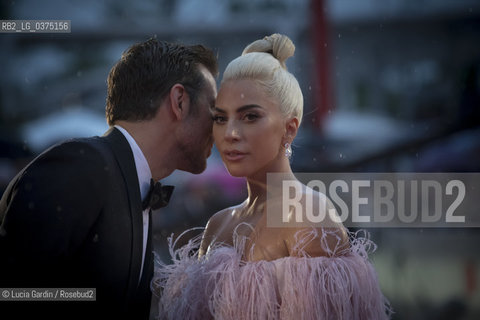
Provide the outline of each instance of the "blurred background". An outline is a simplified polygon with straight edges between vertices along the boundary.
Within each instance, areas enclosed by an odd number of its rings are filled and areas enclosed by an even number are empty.
[[[287,34],[296,45],[296,54],[286,65],[299,81],[305,97],[305,114],[301,129],[293,147],[292,167],[295,172],[478,172],[480,168],[480,1],[474,0],[160,0],[153,1],[99,0],[69,1],[53,0],[0,1],[0,19],[71,19],[71,34],[0,34],[0,192],[18,171],[48,146],[71,137],[102,135],[108,128],[104,115],[107,74],[124,50],[132,44],[152,37],[191,44],[200,43],[213,48],[218,55],[220,71],[252,41],[275,32]],[[371,257],[378,272],[383,292],[392,303],[395,319],[480,319],[480,230],[476,228],[424,229],[414,228],[370,228],[371,237],[378,245],[378,249]],[[218,210],[242,202],[246,195],[244,180],[228,176],[215,150],[206,171],[198,176],[176,171],[166,182],[177,185],[171,204],[154,217],[155,249],[163,261],[169,260],[166,244],[167,237],[191,227],[204,226],[209,217]]]

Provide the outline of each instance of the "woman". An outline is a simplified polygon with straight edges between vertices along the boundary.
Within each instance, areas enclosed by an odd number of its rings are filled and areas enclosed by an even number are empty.
[[[324,195],[308,189],[295,179],[290,166],[291,145],[296,135],[302,117],[303,97],[296,78],[286,70],[285,60],[294,54],[294,45],[287,36],[275,34],[248,45],[241,56],[231,62],[225,70],[213,114],[213,134],[217,148],[231,176],[246,177],[248,197],[242,204],[222,210],[211,217],[201,238],[192,239],[188,245],[174,251],[175,243],[170,242],[173,265],[160,264],[153,282],[154,291],[159,295],[160,318],[177,319],[381,319],[387,318],[388,304],[380,291],[372,265],[368,262],[366,247],[372,243],[364,239],[349,238],[345,227],[331,219],[315,225],[298,225],[287,223],[278,228],[269,228],[268,215],[276,215],[276,211],[266,209],[282,200],[277,194],[278,185],[267,185],[267,173],[277,173],[301,186],[300,202],[304,202],[309,191],[319,205],[312,210],[333,210],[333,206]],[[305,217],[305,212],[289,212],[290,222],[299,214]]]

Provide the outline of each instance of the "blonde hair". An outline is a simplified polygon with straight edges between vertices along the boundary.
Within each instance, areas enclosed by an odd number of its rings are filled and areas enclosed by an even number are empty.
[[[303,111],[303,96],[297,80],[287,69],[285,61],[294,54],[295,46],[287,36],[279,34],[273,34],[260,40],[256,40],[245,48],[241,56],[235,59],[229,63],[223,75],[222,83],[228,80],[235,80],[248,79],[253,80],[263,85],[268,95],[279,102],[281,112],[286,116],[294,116],[301,122]]]

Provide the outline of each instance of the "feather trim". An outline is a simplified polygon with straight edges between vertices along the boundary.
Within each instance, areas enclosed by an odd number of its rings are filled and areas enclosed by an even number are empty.
[[[388,319],[392,312],[388,302],[381,292],[374,268],[367,258],[376,249],[376,245],[369,239],[367,232],[350,234],[350,248],[341,250],[327,248],[326,236],[336,236],[325,231],[318,240],[316,230],[297,232],[296,239],[299,252],[312,241],[319,241],[329,255],[325,257],[309,257],[306,253],[300,257],[287,257],[271,261],[261,261],[247,262],[241,260],[245,239],[234,233],[234,247],[218,246],[212,249],[202,258],[198,259],[198,250],[201,240],[201,235],[195,237],[182,247],[175,249],[176,241],[191,229],[183,233],[173,242],[173,236],[168,239],[173,264],[166,264],[156,257],[156,268],[151,287],[159,302],[159,319],[327,319]]]

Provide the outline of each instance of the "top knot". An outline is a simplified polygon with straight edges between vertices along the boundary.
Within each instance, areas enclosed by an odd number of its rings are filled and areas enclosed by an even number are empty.
[[[261,39],[255,41],[247,46],[243,51],[242,55],[253,52],[262,52],[269,53],[275,57],[280,63],[283,68],[287,70],[286,66],[285,61],[294,54],[295,50],[295,46],[288,36],[276,33]]]

